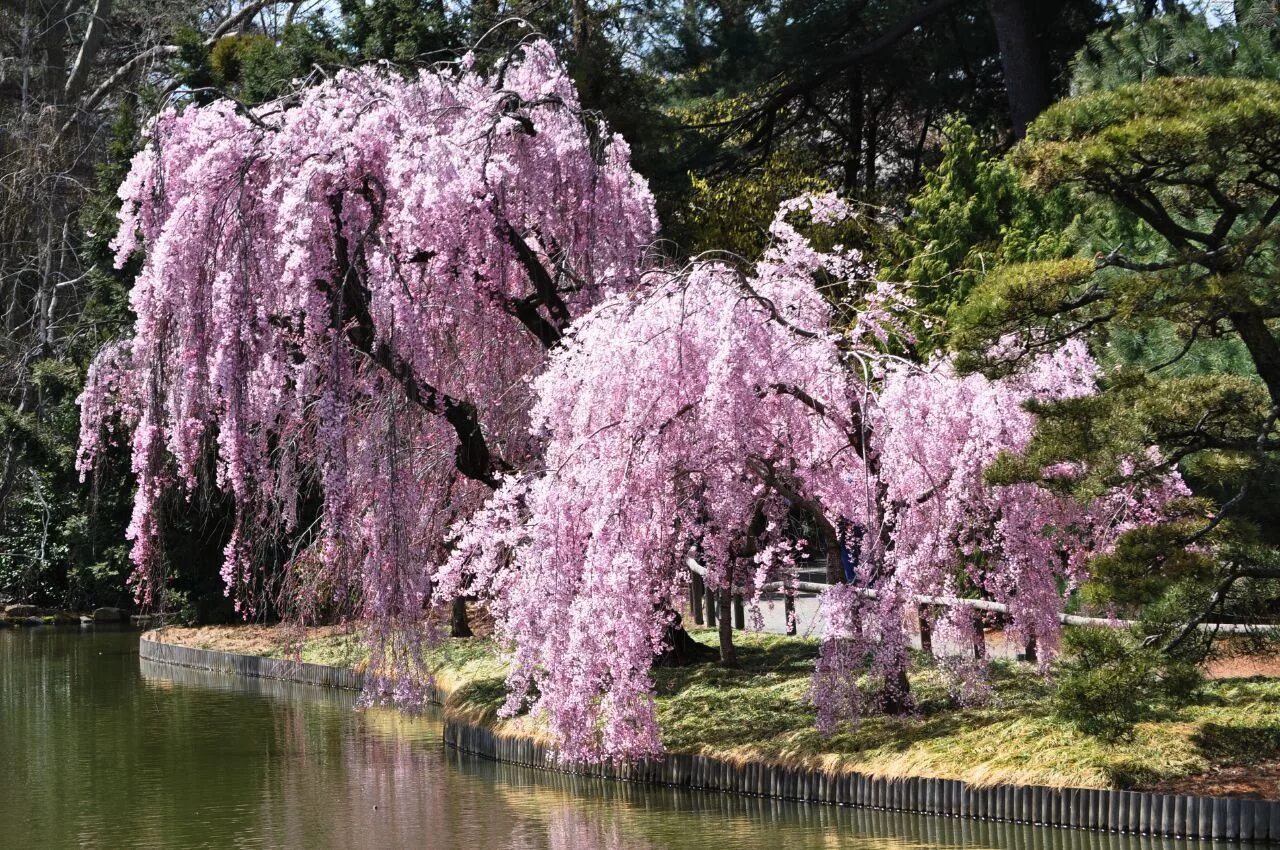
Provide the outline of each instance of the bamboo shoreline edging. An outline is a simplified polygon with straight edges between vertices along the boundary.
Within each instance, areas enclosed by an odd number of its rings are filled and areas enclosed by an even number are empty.
[[[558,761],[550,748],[528,736],[501,733],[489,726],[456,716],[444,711],[444,745],[464,753],[524,767],[615,780],[739,794],[808,803],[1136,836],[1224,841],[1249,846],[1280,846],[1280,801],[1135,792],[1123,790],[1012,785],[977,785],[958,780],[917,777],[885,777],[755,762],[737,763],[712,756],[678,753],[636,764],[602,763],[569,766]],[[350,669],[186,647],[157,640],[153,631],[142,635],[138,652],[142,660],[244,676],[284,680],[350,690],[363,688],[363,674]],[[432,701],[443,705],[449,694],[436,690]]]

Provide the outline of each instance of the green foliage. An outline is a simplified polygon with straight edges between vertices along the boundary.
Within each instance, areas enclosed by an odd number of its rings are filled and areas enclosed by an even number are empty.
[[[358,56],[367,59],[383,59],[399,63],[429,62],[452,58],[450,54],[457,50],[462,40],[463,33],[459,22],[445,15],[444,5],[436,0],[380,0],[370,3],[359,0],[340,0],[339,7],[345,27],[344,39]]]
[[[1058,716],[1084,733],[1113,741],[1125,740],[1132,736],[1135,723],[1159,717],[1170,709],[1189,703],[1198,693],[1203,678],[1194,664],[1173,658],[1152,647],[1145,646],[1134,636],[1116,629],[1071,629],[1066,634],[1066,659],[1058,665],[1059,684],[1054,697],[1054,710]]]
[[[1186,548],[1184,541],[1204,526],[1203,515],[1184,510],[1181,518],[1157,525],[1139,527],[1123,534],[1113,549],[1091,561],[1091,579],[1084,589],[1086,598],[1096,606],[1122,605],[1140,611],[1158,604],[1184,600],[1192,604],[1177,606],[1176,621],[1183,622],[1189,619],[1188,612],[1203,593],[1195,593],[1195,599],[1186,598],[1185,591],[1201,590],[1217,576],[1217,560],[1204,550]]]
[[[1161,462],[1142,459],[1146,446],[1162,445],[1181,454],[1194,451],[1198,443],[1197,430],[1207,430],[1228,441],[1248,441],[1264,423],[1267,399],[1257,381],[1235,375],[1195,375],[1161,380],[1142,370],[1124,369],[1109,373],[1099,394],[1051,403],[1032,403],[1029,408],[1039,416],[1038,428],[1024,454],[1003,459],[987,473],[993,483],[1012,483],[1038,474],[1038,470],[1062,462],[1075,462],[1087,467],[1080,477],[1059,480],[1061,485],[1083,496],[1095,497],[1128,478],[1159,469]],[[1235,463],[1220,467],[1223,478],[1215,483],[1228,487],[1240,473],[1238,464],[1248,462],[1234,455]]]
[[[1027,140],[1014,151],[1013,163],[1043,189],[1074,182],[1108,195],[1143,184],[1167,197],[1177,213],[1192,214],[1201,203],[1213,210],[1222,202],[1208,190],[1210,180],[1233,202],[1249,202],[1262,192],[1249,180],[1257,165],[1268,162],[1275,145],[1274,129],[1280,105],[1277,101],[1280,83],[1257,80],[1179,77],[1158,79],[1064,100],[1049,108],[1028,130]]]
[[[1059,330],[1054,326],[1060,304],[1070,299],[1076,290],[1093,276],[1096,268],[1092,260],[1077,258],[1032,261],[996,267],[982,277],[963,303],[951,311],[952,344],[960,353],[959,366],[967,370],[982,368],[992,374],[1006,373],[1020,364],[1008,359],[1005,348],[993,349],[994,342],[1013,336],[1041,344],[1041,339],[1052,338],[1061,341],[1071,334],[1071,329]],[[1027,322],[1028,313],[1043,321],[1033,325]]]
[[[1119,17],[1109,28],[1089,36],[1075,63],[1072,91],[1079,94],[1116,88],[1126,84],[1173,76],[1221,76],[1280,79],[1280,53],[1277,49],[1277,18],[1273,4],[1262,0],[1235,0],[1236,15],[1227,21],[1211,22],[1203,7],[1148,17],[1136,14]]]
[[[278,40],[256,33],[224,37],[213,47],[211,61],[217,86],[245,103],[254,104],[273,99],[295,88],[295,81],[312,75],[316,68],[328,69],[341,64],[347,58],[321,20],[287,26]]]
[[[908,258],[903,278],[912,284],[914,296],[925,312],[936,318],[946,318],[990,271],[1012,262],[1061,258],[1070,253],[1072,245],[1061,223],[1074,217],[1066,193],[1042,197],[1023,188],[1015,169],[1002,157],[993,155],[972,128],[961,119],[953,119],[944,129],[941,163],[925,173],[923,189],[909,200],[909,213],[901,230],[897,253]]]
[[[780,202],[810,192],[830,191],[830,185],[795,156],[774,155],[756,171],[742,175],[731,175],[714,181],[691,174],[691,191],[675,223],[685,244],[681,247],[691,255],[707,251],[722,251],[746,258],[758,257],[768,243],[768,228]]]
[[[311,76],[316,68],[329,69],[342,65],[351,58],[343,49],[322,18],[314,18],[305,22],[287,25],[277,39],[260,32],[235,33],[222,37],[210,49],[204,46],[203,37],[194,31],[186,31],[179,40],[180,52],[179,56],[180,76],[185,85],[194,91],[195,100],[205,102],[221,95],[251,105],[274,99],[294,89],[297,80]]]

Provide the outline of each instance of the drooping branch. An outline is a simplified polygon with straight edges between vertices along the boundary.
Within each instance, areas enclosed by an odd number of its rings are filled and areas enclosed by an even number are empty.
[[[551,276],[527,242],[509,221],[501,218],[498,227],[499,234],[512,248],[534,287],[534,294],[511,304],[508,309],[546,348],[550,348],[561,339],[571,320],[569,309],[561,297]],[[541,316],[538,308],[545,308],[551,317],[550,322]]]
[[[407,400],[431,415],[442,417],[453,429],[459,441],[455,451],[455,465],[461,474],[495,489],[499,486],[501,475],[512,471],[511,465],[493,453],[488,444],[474,404],[451,396],[420,377],[411,362],[399,354],[388,340],[379,339],[370,308],[370,291],[365,282],[366,272],[363,241],[354,246],[350,245],[343,226],[343,195],[335,194],[329,198],[334,234],[334,261],[341,290],[335,294],[324,280],[317,284],[330,296],[333,311],[332,322],[334,330],[342,330],[355,350],[367,356],[401,387]],[[374,212],[369,230],[377,226],[379,206],[367,191],[366,198]]]

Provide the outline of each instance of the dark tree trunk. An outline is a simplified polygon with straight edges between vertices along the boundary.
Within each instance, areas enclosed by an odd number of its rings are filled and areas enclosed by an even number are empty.
[[[878,155],[878,137],[880,114],[879,108],[877,108],[866,123],[864,149],[863,197],[870,201],[874,199],[878,177],[877,165]]]
[[[843,178],[844,194],[856,197],[860,183],[864,113],[864,97],[861,67],[854,65],[846,75],[846,100],[847,122],[845,133],[846,137],[846,148]]]
[[[825,575],[825,581],[829,584],[837,584],[844,583],[845,578],[840,549],[843,544],[841,540],[837,539],[833,541],[824,541],[830,548],[826,554]]]
[[[704,625],[705,620],[703,606],[704,606],[705,584],[703,578],[696,573],[692,573],[690,583],[690,608],[696,625]]]
[[[472,637],[473,633],[469,625],[468,615],[465,598],[459,597],[454,599],[451,606],[450,627],[450,636],[454,638],[465,638]]]
[[[733,608],[734,628],[740,630],[745,630],[745,611],[744,600],[740,594],[733,595]]]
[[[715,657],[715,652],[709,647],[693,639],[683,627],[681,618],[676,614],[668,626],[664,638],[665,650],[654,658],[654,666],[675,667],[686,666],[709,661]]]
[[[718,611],[717,615],[720,656],[721,666],[732,667],[737,665],[736,649],[733,644],[732,627],[732,593],[727,590],[722,590],[717,594],[718,602]]]
[[[784,596],[784,615],[786,619],[786,634],[789,636],[796,636],[798,629],[796,619],[795,598],[794,593],[787,591]]]
[[[1038,662],[1038,648],[1035,636],[1029,638],[1025,645],[1025,652],[1024,657],[1027,662]]]
[[[987,655],[987,650],[985,638],[985,630],[981,615],[975,613],[974,617],[975,623],[975,636],[973,648],[975,659],[984,659]]]
[[[715,592],[705,587],[704,583],[704,591],[703,595],[705,608],[705,625],[708,627],[716,627],[717,623],[717,596]]]
[[[1020,139],[1024,137],[1028,125],[1050,104],[1050,90],[1046,59],[1033,25],[1030,0],[988,0],[989,11],[996,31],[1010,107],[1011,124],[1014,137]]]
[[[885,690],[882,700],[882,706],[885,713],[889,715],[900,715],[908,713],[913,710],[915,706],[906,669],[901,667],[890,679],[885,681]]]
[[[932,657],[933,652],[932,633],[932,623],[928,615],[928,611],[925,605],[919,605],[918,610],[919,630],[920,634],[921,650]]]
[[[572,0],[571,6],[572,18],[572,48],[575,55],[580,58],[585,54],[589,32],[588,8],[586,0]]]

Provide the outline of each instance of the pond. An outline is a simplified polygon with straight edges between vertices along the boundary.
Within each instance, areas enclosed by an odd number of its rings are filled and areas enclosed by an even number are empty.
[[[0,847],[159,848],[361,848],[642,850],[646,848],[797,848],[981,847],[986,848],[1173,848],[1187,843],[839,808],[586,779],[490,762],[443,748],[438,717],[409,718],[391,709],[356,710],[353,694],[267,680],[249,680],[139,661],[136,632],[39,628],[0,631]]]

